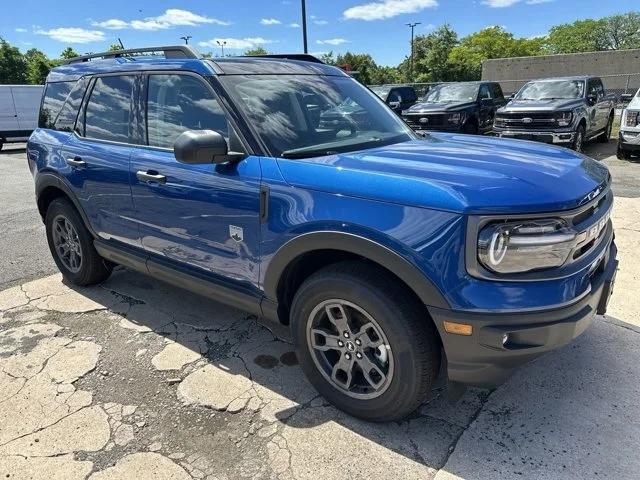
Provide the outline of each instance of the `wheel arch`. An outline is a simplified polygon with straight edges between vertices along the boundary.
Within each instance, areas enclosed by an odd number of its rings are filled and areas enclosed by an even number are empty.
[[[289,241],[278,250],[268,265],[264,280],[264,291],[268,302],[277,307],[277,316],[281,323],[287,324],[290,303],[297,288],[310,274],[329,264],[348,259],[359,259],[378,265],[403,282],[412,293],[426,306],[432,306],[440,308],[451,308],[440,291],[430,279],[408,260],[389,248],[367,238],[348,233],[332,231],[305,233]]]

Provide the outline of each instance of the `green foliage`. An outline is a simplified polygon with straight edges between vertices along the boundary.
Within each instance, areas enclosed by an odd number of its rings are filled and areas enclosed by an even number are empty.
[[[27,62],[17,47],[12,47],[10,44],[0,37],[0,84],[23,84],[27,82]]]
[[[246,50],[244,53],[245,56],[253,56],[268,55],[268,51],[262,47],[254,47],[256,48]]]
[[[453,30],[449,24],[444,24],[433,32],[423,36],[419,35],[414,39],[414,79],[407,79],[422,82],[451,81],[455,80],[449,64],[449,56],[453,48],[457,46],[459,42],[457,33]],[[410,59],[407,57],[400,66],[400,70],[408,76],[410,68]]]
[[[68,47],[61,53],[60,58],[63,59],[68,59],[76,57],[80,55],[79,53],[75,51],[72,47]]]
[[[43,52],[34,48],[27,51],[24,55],[24,57],[27,63],[27,79],[29,84],[41,85],[45,83],[46,78],[49,72],[52,67],[52,63]]]
[[[119,44],[111,44],[108,50],[110,52],[116,51],[123,50],[123,47]]]
[[[628,12],[630,13],[610,16],[605,18],[606,26],[606,32],[608,48],[615,49],[636,49],[640,48],[640,13],[636,12]]]
[[[607,23],[605,19],[597,20],[588,19],[586,20],[580,20],[570,24],[563,24],[551,28],[548,36],[547,43],[550,53],[571,53],[588,52],[606,50],[608,45],[607,32]]]

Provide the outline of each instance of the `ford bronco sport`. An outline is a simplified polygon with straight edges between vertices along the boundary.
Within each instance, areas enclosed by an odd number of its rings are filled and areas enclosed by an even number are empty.
[[[51,253],[67,282],[87,286],[106,280],[116,263],[290,326],[300,365],[312,384],[333,404],[356,416],[381,422],[405,417],[422,402],[443,365],[455,392],[460,385],[497,386],[517,366],[574,339],[606,308],[617,266],[613,229],[609,218],[613,201],[608,168],[578,153],[542,144],[456,134],[417,135],[373,93],[340,70],[303,55],[239,58],[203,59],[187,45],[113,52],[76,58],[50,71],[43,99],[40,126],[29,139],[27,155]],[[338,123],[322,121],[325,111],[334,119],[346,105],[358,105],[358,116],[346,113]]]

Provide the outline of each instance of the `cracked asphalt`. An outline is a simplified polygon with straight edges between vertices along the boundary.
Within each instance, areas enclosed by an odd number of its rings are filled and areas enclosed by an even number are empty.
[[[0,154],[0,222],[4,231],[0,264],[0,478],[19,479],[263,479],[440,479],[533,478],[537,479],[636,478],[640,467],[640,369],[640,267],[634,256],[640,246],[640,164],[614,161],[600,145],[593,154],[611,165],[617,197],[614,209],[620,264],[616,287],[608,315],[597,320],[578,340],[523,367],[504,385],[492,392],[471,388],[456,405],[448,403],[444,384],[436,384],[420,409],[403,423],[375,424],[357,420],[331,407],[304,379],[283,329],[270,329],[260,319],[121,268],[103,285],[83,289],[67,286],[54,270],[34,204],[31,181],[23,151]]]

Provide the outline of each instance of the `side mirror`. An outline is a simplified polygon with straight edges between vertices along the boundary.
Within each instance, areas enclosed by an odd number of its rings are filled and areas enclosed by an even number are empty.
[[[388,104],[391,109],[395,110],[400,108],[401,106],[401,102],[399,101],[390,101]]]
[[[507,99],[507,100],[511,101],[512,99],[513,101],[516,95],[516,93],[512,93],[514,94],[509,95]]]
[[[177,160],[182,163],[189,164],[215,164],[224,163],[238,159],[243,156],[234,152],[229,152],[227,143],[224,137],[218,132],[211,130],[192,130],[183,132],[176,140],[174,144],[174,153]]]
[[[590,106],[591,105],[595,105],[597,102],[597,95],[595,94],[588,94],[587,96],[587,100]]]

